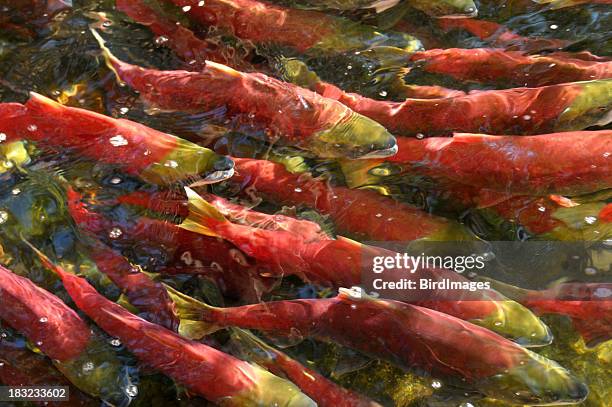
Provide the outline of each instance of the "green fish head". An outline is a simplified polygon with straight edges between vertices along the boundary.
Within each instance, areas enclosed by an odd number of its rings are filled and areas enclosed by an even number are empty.
[[[565,369],[555,362],[528,350],[524,350],[525,354],[517,360],[516,366],[482,381],[476,385],[486,394],[492,394],[497,399],[508,401],[514,404],[537,405],[553,405],[576,404],[586,399],[588,392],[588,387]]]
[[[234,172],[234,163],[230,158],[216,154],[214,151],[197,145],[186,140],[178,139],[176,147],[162,160],[147,167],[140,175],[145,181],[159,185],[165,185],[184,180],[195,180],[192,186],[217,183],[232,177]]]
[[[486,318],[472,322],[495,332],[525,347],[537,347],[549,345],[553,340],[553,336],[547,325],[542,322],[539,318],[528,309],[517,302],[510,300],[503,301],[495,301],[498,311]]]
[[[433,17],[439,17],[470,18],[478,16],[478,10],[473,0],[410,0],[409,2],[413,7],[418,9]]]
[[[389,157],[398,152],[397,140],[382,126],[376,122],[364,116],[352,112],[339,122],[330,128],[316,133],[305,148],[322,158],[337,158],[360,159]]]

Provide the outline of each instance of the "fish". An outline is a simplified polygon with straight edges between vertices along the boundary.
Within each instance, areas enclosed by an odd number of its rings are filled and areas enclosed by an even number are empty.
[[[134,243],[151,245],[153,247],[162,247],[170,261],[170,265],[157,265],[151,270],[162,275],[192,274],[211,278],[221,290],[223,295],[249,303],[258,302],[263,294],[270,292],[278,283],[271,276],[275,274],[268,266],[257,262],[229,242],[204,236],[181,229],[174,223],[139,215],[129,224],[115,222],[98,213],[89,210],[82,195],[70,187],[66,192],[68,210],[74,221],[84,232],[98,236],[113,236],[109,239]]]
[[[89,250],[89,255],[96,264],[99,270],[104,274],[125,293],[129,302],[141,312],[141,316],[146,320],[165,327],[170,330],[177,331],[179,322],[174,305],[162,284],[155,281],[136,266],[131,264],[128,260],[101,242],[90,238],[86,243]]]
[[[608,283],[572,282],[561,281],[544,290],[530,290],[517,287],[491,279],[487,279],[496,288],[510,297],[520,302],[531,309],[539,315],[555,314],[568,316],[571,320],[575,329],[581,334],[587,346],[593,347],[605,341],[612,339],[612,284]]]
[[[189,213],[179,227],[193,232],[229,240],[249,256],[276,267],[281,275],[296,275],[306,282],[337,288],[364,284],[363,277],[364,261],[378,257],[395,257],[398,253],[381,248],[365,245],[342,236],[331,237],[320,230],[315,223],[276,215],[269,215],[249,210],[227,202],[222,198],[209,194],[203,195],[208,201],[191,189],[186,188],[189,205]],[[552,340],[551,332],[540,320],[524,308],[493,291],[484,289],[479,291],[457,294],[442,290],[424,290],[413,297],[409,295],[400,295],[398,299],[431,308],[486,327],[525,346],[541,346],[549,344]],[[422,267],[416,270],[388,269],[386,281],[393,281],[429,279],[435,281],[447,280],[465,282],[470,281],[452,270],[432,267]]]
[[[137,90],[144,99],[165,110],[194,111],[206,111],[225,105],[231,114],[248,114],[266,125],[280,141],[309,151],[320,157],[345,157],[353,159],[372,157],[386,157],[397,153],[396,140],[384,127],[372,120],[357,114],[341,103],[324,98],[311,91],[278,80],[259,73],[246,73],[237,71],[227,66],[208,61],[204,70],[199,72],[181,71],[160,71],[138,67],[119,60],[108,51],[98,34],[93,31],[99,40],[106,60],[121,80]]]
[[[324,10],[331,9],[349,11],[349,10],[368,9],[374,9],[378,14],[397,5],[402,0],[302,0],[290,6],[303,9]]]
[[[406,3],[411,6],[426,13],[428,15],[432,17],[439,18],[444,17],[448,19],[457,19],[472,18],[478,16],[478,8],[473,0],[407,0]]]
[[[236,173],[230,182],[240,186],[241,190],[260,196],[271,202],[282,205],[293,205],[314,209],[332,220],[338,232],[345,236],[359,240],[409,242],[421,239],[436,241],[473,241],[476,237],[466,228],[457,222],[427,213],[413,206],[402,203],[368,190],[352,189],[342,186],[334,186],[322,179],[313,178],[310,174],[291,174],[283,165],[271,161],[233,157],[236,167]]]
[[[173,50],[185,63],[186,69],[195,71],[204,69],[207,60],[231,66],[244,71],[254,71],[255,67],[249,62],[248,58],[243,57],[240,53],[232,52],[224,48],[222,44],[216,44],[209,40],[199,38],[192,30],[182,24],[178,24],[158,11],[142,0],[115,0],[116,9],[124,13],[137,22],[149,28],[159,38],[168,39],[162,43]]]
[[[66,290],[81,311],[88,315],[97,325],[109,334],[120,339],[124,346],[134,354],[142,363],[163,373],[187,388],[191,392],[223,406],[253,406],[316,407],[315,403],[290,382],[280,378],[257,366],[242,361],[202,343],[186,339],[163,327],[149,322],[133,314],[100,294],[84,279],[69,273],[53,263],[40,251],[36,251],[44,265],[59,276]]]
[[[486,329],[437,311],[401,302],[372,298],[357,288],[340,290],[338,296],[332,298],[276,301],[229,308],[211,307],[174,290],[169,290],[177,303],[181,318],[202,322],[211,331],[228,327],[254,329],[270,334],[314,339],[337,343],[375,358],[385,360],[402,368],[424,372],[452,383],[463,383],[494,399],[529,405],[579,402],[587,396],[588,388],[565,369],[554,362],[536,354]]]
[[[587,242],[602,241],[612,238],[612,219],[606,216],[606,211],[610,209],[610,205],[603,202],[593,202],[578,204],[566,198],[554,196],[540,197],[520,196],[507,200],[488,208],[506,220],[517,223],[526,228],[529,234],[543,240],[566,241],[583,241]]]
[[[316,371],[306,367],[296,360],[267,344],[248,331],[236,328],[231,330],[231,337],[232,345],[236,347],[240,356],[267,369],[278,376],[286,377],[298,386],[301,390],[315,401],[318,407],[381,407],[380,404],[362,395],[342,387],[332,381]]]
[[[535,53],[547,50],[556,50],[565,48],[572,44],[572,41],[551,38],[537,37],[526,37],[515,33],[502,25],[492,21],[468,18],[464,19],[454,19],[442,18],[437,21],[438,26],[443,30],[448,32],[454,29],[459,29],[464,30],[497,48]]]
[[[477,91],[467,95],[448,98],[428,99],[407,99],[402,102],[385,101],[368,98],[355,93],[348,93],[333,85],[322,81],[300,61],[296,59],[290,59],[285,62],[285,75],[290,81],[302,86],[306,86],[325,97],[337,100],[357,112],[378,122],[391,132],[399,136],[413,136],[420,134],[431,136],[440,135],[451,135],[455,132],[468,132],[492,134],[538,134],[554,132],[579,130],[596,125],[605,125],[612,121],[612,79],[563,84],[534,88],[518,88],[502,90]]]
[[[23,348],[3,338],[0,342],[0,383],[11,387],[38,386],[68,387],[69,399],[59,402],[48,401],[36,403],[39,405],[62,406],[72,407],[83,406],[99,406],[100,402],[86,395],[68,381],[50,362],[47,358]]]
[[[152,129],[141,124],[124,119],[116,119],[97,113],[83,109],[64,106],[37,93],[31,92],[29,101],[24,105],[10,103],[0,107],[0,133],[5,134],[7,140],[18,140],[23,139],[37,142],[51,148],[73,150],[82,156],[104,163],[118,165],[128,173],[139,177],[148,182],[156,184],[168,184],[183,180],[197,181],[201,183],[215,183],[231,177],[233,173],[233,162],[226,157],[218,155],[212,151],[183,139]]]
[[[122,364],[108,344],[92,332],[88,325],[79,317],[77,313],[66,305],[56,296],[37,286],[28,279],[15,274],[5,267],[0,266],[0,319],[22,334],[48,357],[52,360],[56,368],[60,371],[76,386],[85,393],[119,404],[130,399],[120,384],[123,379]]]
[[[398,137],[399,153],[384,160],[366,160],[356,164],[347,162],[343,172],[349,176],[356,176],[355,173],[372,173],[374,168],[385,164],[399,166],[395,172],[415,177],[430,177],[441,182],[449,180],[452,184],[492,191],[503,199],[503,194],[536,196],[557,195],[571,196],[591,193],[610,188],[612,184],[611,158],[612,131],[608,130],[552,133],[519,137],[476,134],[454,133],[452,137],[432,137],[423,139]],[[558,160],[551,160],[551,157],[562,157]]]
[[[337,54],[349,51],[357,51],[377,47],[393,47],[409,54],[423,47],[419,40],[407,34],[394,32],[381,32],[375,27],[366,25],[340,17],[336,17],[316,11],[294,9],[256,0],[209,0],[200,6],[198,0],[170,0],[170,2],[183,9],[188,17],[206,26],[213,26],[226,31],[239,39],[249,41],[256,45],[278,45],[291,48],[301,53],[308,53],[313,55],[328,54]]]
[[[471,49],[453,48],[433,49],[413,53],[409,58],[411,69],[417,68],[425,72],[447,75],[459,80],[493,84],[500,84],[518,86],[537,87],[570,82],[588,81],[598,79],[607,79],[612,77],[612,61],[590,61],[575,57],[559,55],[528,55],[520,51],[507,51],[497,48],[475,48]]]

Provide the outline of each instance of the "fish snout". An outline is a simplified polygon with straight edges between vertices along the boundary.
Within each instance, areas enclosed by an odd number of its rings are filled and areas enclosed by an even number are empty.
[[[482,382],[482,388],[489,396],[513,403],[532,405],[553,405],[574,404],[583,401],[588,396],[588,387],[568,371],[553,361],[525,349],[525,356],[520,358],[517,365]]]
[[[201,185],[217,183],[228,179],[232,177],[234,173],[234,168],[235,164],[229,157],[225,156],[216,156],[213,160],[207,171],[204,172],[202,179],[190,185],[191,186],[197,186]]]

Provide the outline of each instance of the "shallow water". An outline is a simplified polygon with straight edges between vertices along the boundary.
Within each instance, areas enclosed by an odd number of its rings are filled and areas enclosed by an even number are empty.
[[[33,91],[63,104],[141,123],[227,155],[274,160],[297,172],[307,171],[330,185],[357,187],[413,206],[422,215],[450,222],[473,240],[515,242],[499,251],[488,276],[526,288],[543,289],[560,280],[610,283],[612,230],[599,211],[611,202],[609,176],[590,190],[530,193],[540,206],[534,211],[533,201],[522,201],[524,190],[508,198],[515,203],[504,216],[502,207],[461,202],[458,196],[478,196],[485,188],[471,185],[457,194],[456,183],[443,184],[430,172],[420,170],[438,165],[435,160],[409,169],[390,161],[361,160],[351,161],[323,158],[281,140],[270,143],[271,130],[252,113],[231,114],[225,105],[193,112],[168,111],[153,105],[120,81],[106,65],[90,28],[98,29],[110,50],[121,60],[147,68],[195,70],[203,59],[186,60],[172,49],[172,39],[154,32],[116,9],[113,1],[74,1],[72,6],[51,16],[19,1],[0,0],[0,103],[25,103]],[[177,224],[185,217],[178,210],[154,211],[116,202],[117,198],[136,191],[155,192],[167,189],[182,194],[184,185],[201,180],[200,175],[159,187],[125,171],[121,162],[106,164],[57,143],[46,144],[27,141],[10,144],[0,137],[0,262],[18,275],[24,276],[77,309],[58,278],[42,266],[22,240],[26,239],[68,270],[84,276],[106,297],[138,313],[118,287],[96,267],[86,246],[87,238],[71,218],[65,196],[66,182],[81,193],[89,208],[114,222],[96,237],[157,279],[199,299],[214,303],[219,284],[225,271],[214,259],[217,253],[193,254],[168,230],[153,229],[147,237],[129,234],[142,215]],[[344,90],[379,100],[404,101],[408,85],[439,86],[465,92],[511,88],[507,81],[460,80],[415,66],[410,70],[405,62],[410,53],[387,48],[297,51],[291,47],[240,40],[216,27],[198,24],[179,8],[161,1],[145,0],[172,21],[217,45],[224,57],[241,65],[240,70],[263,72],[275,78],[287,79],[286,58],[297,58],[322,79]],[[371,358],[335,343],[325,343],[298,335],[290,338],[260,335],[265,341],[348,389],[358,392],[386,406],[510,406],[509,402],[484,397],[476,386],[434,378],[424,368],[408,373],[390,363]],[[607,4],[585,4],[552,11],[529,2],[527,9],[509,13],[511,2],[489,0],[477,2],[481,19],[495,22],[523,38],[517,47],[529,43],[544,55],[558,50],[577,53],[587,51],[604,59],[612,57],[612,7]],[[102,344],[70,368],[82,370],[85,380],[102,383],[102,394],[90,394],[92,406],[106,399],[117,405],[152,406],[187,406],[214,405],[149,367],[141,366],[135,356],[119,341],[86,319]],[[566,316],[550,315],[542,318],[555,335],[552,345],[531,349],[559,363],[590,387],[589,397],[576,405],[605,406],[611,398],[612,344],[609,339],[590,349]],[[372,24],[376,33],[392,29],[418,37],[425,48],[483,48],[493,46],[491,37],[482,40],[462,29],[443,30],[439,19],[403,4],[379,15],[368,9],[324,12],[360,24]],[[254,282],[234,278],[222,288],[224,305],[239,305],[261,301],[333,297],[335,289],[302,282],[296,275],[280,278],[263,275]],[[240,185],[225,181],[210,187],[211,191],[262,212],[283,214],[317,222],[329,236],[343,235],[376,245],[382,240],[349,232],[359,220],[346,218],[346,226],[333,221],[335,217],[303,206],[262,199],[254,188],[240,192]],[[540,232],[537,217],[559,208],[546,197],[551,194],[567,196],[580,206],[562,208],[555,219],[568,227]],[[36,352],[36,345],[1,321],[2,343]],[[240,356],[225,330],[204,338],[204,343]],[[610,124],[593,120],[588,130],[610,130]],[[609,87],[607,96],[594,115],[611,109]],[[517,246],[523,241],[546,241],[550,246]],[[559,240],[572,240],[578,255],[555,241]],[[514,158],[525,152],[511,145],[505,153]],[[402,43],[398,36],[388,35],[385,45]],[[581,171],[567,167],[578,174],[567,183],[580,184]],[[456,244],[457,251],[475,250],[468,243]],[[196,271],[163,275],[157,273],[174,269]],[[512,192],[518,181],[496,192]],[[436,135],[417,133],[416,140]],[[462,160],[484,159],[467,154]],[[550,157],[553,166],[564,157]],[[391,336],[391,331],[380,331],[380,337]],[[0,360],[9,361],[0,347]],[[296,6],[301,1],[277,2]],[[368,209],[370,215],[379,211],[377,206]],[[1,307],[13,306],[0,298]],[[406,228],[418,229],[420,225],[408,224]],[[454,240],[452,233],[440,240]]]

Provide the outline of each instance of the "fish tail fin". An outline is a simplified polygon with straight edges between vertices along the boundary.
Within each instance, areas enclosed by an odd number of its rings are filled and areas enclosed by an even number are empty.
[[[223,328],[211,322],[206,321],[207,317],[213,313],[216,308],[206,304],[182,293],[169,286],[164,284],[165,287],[171,299],[175,304],[177,313],[180,320],[179,327],[179,334],[189,339],[198,340]]]
[[[188,200],[189,216],[178,226],[186,230],[205,235],[215,237],[219,237],[219,234],[214,230],[218,224],[227,222],[227,219],[213,206],[205,200],[193,190],[189,187],[185,187]]]
[[[105,44],[105,41],[95,29],[89,28],[92,34],[98,43],[98,44],[101,49],[104,60],[107,66],[115,75],[120,82],[123,83],[121,76],[117,70],[117,67],[123,63],[118,58],[114,56]]]
[[[25,237],[21,236],[21,240],[36,254],[43,265],[58,275],[62,279],[69,274],[62,268],[51,261],[51,259],[42,252],[31,243]]]

